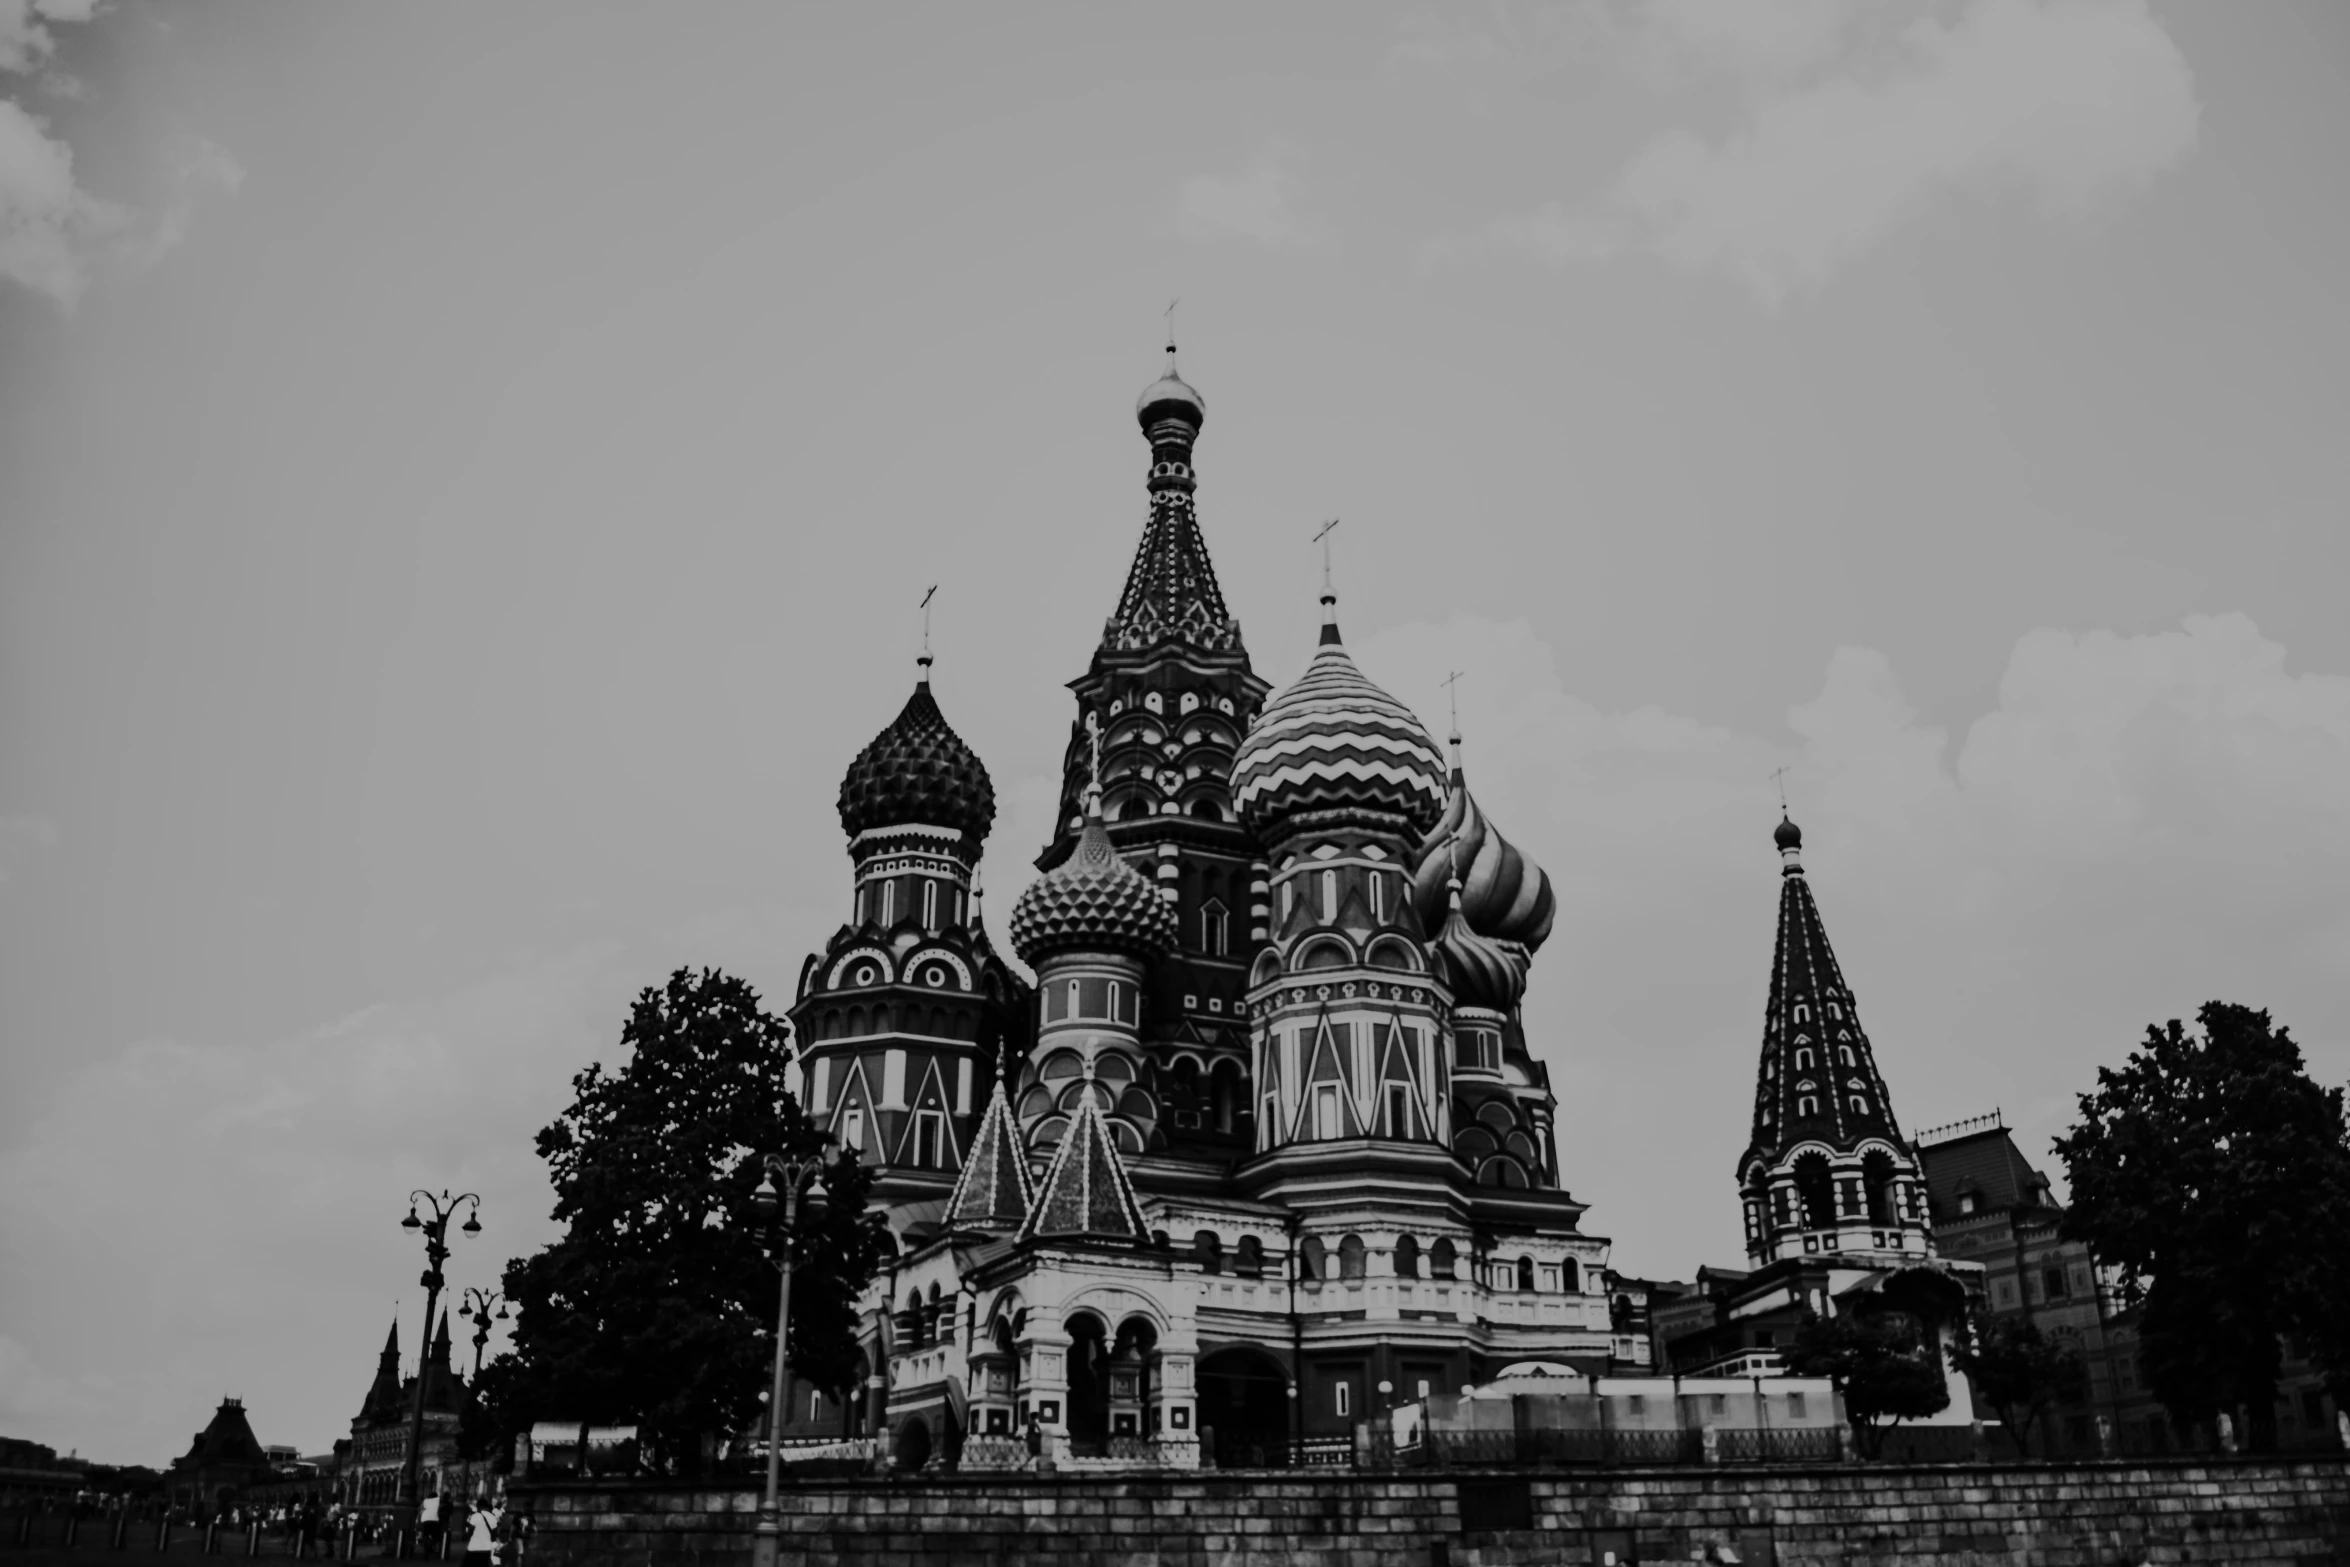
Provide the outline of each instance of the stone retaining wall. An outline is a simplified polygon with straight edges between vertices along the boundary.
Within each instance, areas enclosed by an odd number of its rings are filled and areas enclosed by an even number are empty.
[[[1193,1476],[949,1476],[816,1482],[786,1492],[782,1567],[1226,1567],[1556,1567],[1563,1563],[1684,1562],[1727,1546],[1746,1567],[1952,1563],[1976,1567],[2135,1567],[2144,1562],[2350,1564],[2350,1461],[2328,1459],[2117,1464],[1370,1475],[1218,1472]],[[526,1567],[747,1567],[758,1492],[590,1482],[517,1485],[514,1499],[537,1521]]]

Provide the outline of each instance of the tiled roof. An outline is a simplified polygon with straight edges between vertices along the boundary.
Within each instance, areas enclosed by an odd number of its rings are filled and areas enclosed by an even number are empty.
[[[1960,1196],[1969,1189],[1979,1194],[1978,1212],[2002,1211],[2039,1201],[2028,1194],[2035,1186],[2044,1190],[2048,1181],[2017,1149],[2010,1131],[2002,1126],[1919,1148],[1918,1156],[1927,1182],[1932,1219],[1941,1223],[1961,1216]]]

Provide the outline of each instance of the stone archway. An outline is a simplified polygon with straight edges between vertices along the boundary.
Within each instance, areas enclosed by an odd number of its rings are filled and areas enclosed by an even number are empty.
[[[907,1419],[901,1424],[896,1437],[894,1456],[895,1467],[909,1473],[921,1470],[930,1459],[932,1451],[932,1438],[928,1423],[919,1415]]]
[[[1065,1423],[1073,1456],[1096,1456],[1105,1452],[1110,1429],[1110,1332],[1103,1318],[1090,1311],[1070,1312],[1062,1325],[1070,1340],[1066,1356],[1068,1405]]]

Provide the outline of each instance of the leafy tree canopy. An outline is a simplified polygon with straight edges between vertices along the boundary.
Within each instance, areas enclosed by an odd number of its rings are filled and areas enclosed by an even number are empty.
[[[2028,1454],[2032,1430],[2057,1400],[2078,1399],[2086,1387],[2086,1376],[2079,1354],[2072,1346],[2046,1337],[2034,1323],[2021,1319],[2000,1319],[1978,1324],[1971,1336],[1954,1344],[1950,1353],[1952,1367],[1968,1377],[1975,1390],[1994,1411]]]
[[[544,1421],[636,1424],[648,1461],[673,1471],[694,1469],[705,1438],[741,1431],[754,1422],[772,1364],[778,1276],[752,1210],[768,1153],[802,1156],[820,1150],[823,1136],[784,1087],[790,1030],[742,980],[714,971],[680,971],[637,997],[621,1036],[626,1058],[616,1072],[594,1063],[574,1078],[572,1106],[536,1137],[557,1197],[553,1216],[566,1230],[552,1246],[507,1265],[503,1286],[516,1311],[513,1351],[484,1368],[469,1439],[482,1448]],[[853,1302],[888,1247],[880,1216],[865,1209],[871,1174],[845,1153],[823,1167],[797,1224],[788,1365],[795,1376],[839,1395],[858,1375]]]
[[[2198,1012],[2199,1037],[2176,1021],[2148,1029],[2144,1044],[2119,1070],[2100,1068],[2096,1092],[2079,1096],[2080,1120],[2054,1147],[2068,1168],[2072,1199],[2064,1229],[2119,1272],[2124,1303],[2139,1310],[2140,1357],[2149,1386],[2179,1424],[2207,1424],[2222,1410],[2242,1409],[2255,1448],[2273,1447],[2282,1341],[2294,1341],[2325,1369],[2339,1394],[2350,1382],[2350,1162],[2342,1092],[2309,1081],[2298,1045],[2264,1011],[2213,1001]]]
[[[1947,1385],[1932,1347],[1933,1329],[1905,1312],[1888,1311],[1869,1316],[1848,1310],[1834,1317],[1809,1319],[1800,1329],[1787,1363],[1796,1375],[1829,1377],[1844,1400],[1846,1412],[1865,1455],[1873,1458],[1881,1449],[1887,1432],[1902,1420],[1928,1417],[1949,1405]]]

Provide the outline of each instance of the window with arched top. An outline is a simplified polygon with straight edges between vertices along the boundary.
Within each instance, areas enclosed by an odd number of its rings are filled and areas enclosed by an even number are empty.
[[[1516,1288],[1522,1292],[1532,1292],[1536,1287],[1536,1266],[1533,1258],[1529,1256],[1521,1256],[1517,1261],[1515,1271]]]
[[[1841,1064],[1848,1067],[1856,1066],[1857,1062],[1854,1050],[1850,1045],[1839,1046],[1838,1053]]]
[[[1811,1070],[1814,1065],[1814,1053],[1809,1047],[1801,1047],[1795,1053],[1795,1066],[1797,1070]]]
[[[1298,1274],[1301,1281],[1320,1281],[1327,1276],[1326,1249],[1321,1239],[1316,1236],[1308,1236],[1302,1241],[1298,1254]]]
[[[1193,1240],[1193,1257],[1205,1274],[1220,1273],[1222,1250],[1219,1237],[1212,1231],[1202,1230],[1195,1233]]]
[[[1398,1237],[1393,1252],[1393,1263],[1396,1276],[1403,1278],[1418,1278],[1420,1268],[1420,1254],[1418,1244],[1414,1237],[1408,1234]]]
[[[1321,874],[1321,884],[1323,911],[1322,918],[1327,923],[1335,923],[1338,915],[1338,891],[1337,872],[1332,869],[1325,869]]]
[[[1200,943],[1202,951],[1211,956],[1225,956],[1229,949],[1229,918],[1227,910],[1220,902],[1211,899],[1200,909],[1201,928]]]
[[[1850,1106],[1853,1113],[1857,1115],[1867,1115],[1869,1111],[1868,1100],[1864,1097],[1856,1094],[1850,1097]]]
[[[1365,1276],[1366,1266],[1366,1247],[1360,1236],[1350,1234],[1343,1237],[1339,1246],[1339,1275],[1341,1279],[1359,1280]]]
[[[1579,1263],[1577,1259],[1570,1257],[1562,1262],[1562,1288],[1565,1293],[1578,1294],[1583,1293],[1583,1285]]]
[[[1798,1099],[1797,1111],[1798,1117],[1811,1117],[1818,1115],[1818,1101],[1816,1097],[1806,1096]]]
[[[922,922],[926,930],[935,931],[938,927],[938,883],[936,879],[925,877],[923,881]]]
[[[1457,1278],[1457,1249],[1449,1237],[1439,1237],[1430,1248],[1428,1255],[1430,1278],[1442,1280],[1451,1280]]]
[[[1252,1234],[1242,1236],[1235,1249],[1234,1262],[1235,1272],[1241,1276],[1253,1278],[1261,1275],[1263,1263],[1263,1248],[1260,1238]]]
[[[1801,1023],[1809,1021],[1810,1017],[1810,1010],[1807,1004],[1799,1002],[1794,1007],[1794,1021]]]

